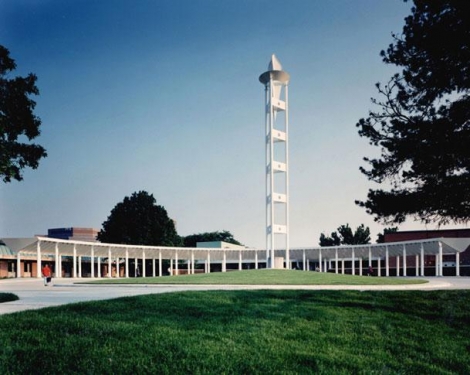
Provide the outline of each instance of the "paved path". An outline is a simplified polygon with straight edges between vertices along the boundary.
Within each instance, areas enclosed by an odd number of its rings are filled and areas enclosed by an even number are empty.
[[[44,287],[42,279],[14,279],[0,280],[0,292],[10,292],[19,296],[20,300],[0,304],[0,314],[4,314],[27,310],[78,302],[86,301],[110,299],[126,296],[131,296],[193,290],[244,290],[267,289],[328,290],[426,290],[449,289],[470,289],[470,277],[446,277],[434,278],[425,278],[430,282],[425,284],[349,286],[331,285],[281,286],[263,285],[259,286],[253,285],[145,285],[99,285],[73,284],[79,281],[83,283],[84,279],[56,279],[52,286]]]

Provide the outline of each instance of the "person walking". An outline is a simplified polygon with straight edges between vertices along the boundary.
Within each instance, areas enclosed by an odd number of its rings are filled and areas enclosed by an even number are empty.
[[[50,269],[48,264],[46,264],[42,269],[42,274],[44,278],[44,286],[48,286],[48,285],[51,281],[51,269]]]

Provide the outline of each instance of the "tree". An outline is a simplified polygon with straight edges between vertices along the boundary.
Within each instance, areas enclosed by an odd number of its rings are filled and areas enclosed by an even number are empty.
[[[370,229],[362,224],[356,228],[354,234],[348,224],[339,226],[336,232],[332,232],[330,237],[328,237],[322,233],[320,236],[320,240],[319,244],[323,247],[330,246],[349,245],[368,244],[370,243]]]
[[[231,243],[237,245],[243,245],[238,241],[237,241],[229,231],[223,230],[224,231],[208,232],[190,235],[183,238],[184,246],[187,247],[196,247],[197,242],[221,241]]]
[[[470,16],[467,2],[459,0],[446,0],[436,1],[414,0],[412,14],[405,19],[405,25],[401,35],[392,34],[394,41],[381,55],[385,63],[402,67],[402,71],[394,75],[385,86],[376,84],[381,100],[372,99],[378,110],[369,112],[369,116],[357,123],[360,136],[368,138],[370,144],[381,148],[381,157],[376,159],[363,159],[371,165],[369,170],[359,168],[370,180],[378,183],[391,182],[391,189],[369,190],[366,201],[355,201],[358,205],[365,208],[368,213],[375,216],[375,220],[384,223],[403,223],[409,216],[426,223],[446,224],[450,222],[463,223],[470,220]]]
[[[25,167],[38,168],[40,159],[48,155],[42,146],[32,143],[26,143],[40,135],[41,120],[33,112],[36,104],[29,96],[34,95],[39,95],[39,91],[36,85],[37,76],[31,73],[25,77],[8,78],[9,73],[16,69],[16,63],[9,55],[9,50],[0,45],[0,176],[6,184],[13,179],[19,181],[23,180],[22,171]]]
[[[323,247],[335,246],[339,246],[341,244],[341,240],[337,233],[336,232],[332,232],[329,238],[323,233],[321,233],[319,241],[319,245]]]
[[[395,233],[398,231],[398,227],[393,227],[389,228],[385,228],[383,232],[384,233],[379,233],[377,236],[377,243],[384,243],[385,241],[385,234],[394,233]]]
[[[98,240],[102,242],[125,244],[157,246],[181,246],[182,242],[176,231],[174,222],[168,216],[167,212],[163,206],[157,205],[154,196],[144,191],[132,193],[131,197],[125,197],[123,201],[117,204],[112,210],[106,221],[102,223],[103,228],[98,235]]]

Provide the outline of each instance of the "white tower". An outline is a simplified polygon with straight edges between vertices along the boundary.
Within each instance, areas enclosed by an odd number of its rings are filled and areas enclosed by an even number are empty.
[[[286,253],[285,263],[290,269],[289,242],[289,199],[288,164],[288,85],[290,77],[288,73],[282,70],[282,65],[273,53],[267,71],[260,75],[259,80],[265,87],[265,114],[266,136],[265,140],[266,148],[266,234],[267,268],[282,268],[283,265],[276,262],[275,249],[285,249]]]

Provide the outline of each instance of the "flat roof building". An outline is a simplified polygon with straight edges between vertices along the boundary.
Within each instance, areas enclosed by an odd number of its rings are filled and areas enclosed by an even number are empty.
[[[100,230],[92,228],[70,227],[64,228],[58,228],[48,229],[48,233],[47,237],[52,238],[70,240],[92,242],[96,242],[99,231]]]

